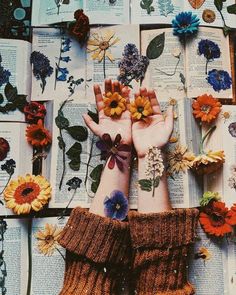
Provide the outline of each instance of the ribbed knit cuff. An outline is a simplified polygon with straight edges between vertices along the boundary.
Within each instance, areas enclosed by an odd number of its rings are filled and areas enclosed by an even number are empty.
[[[132,210],[129,214],[130,231],[132,246],[135,249],[144,248],[150,249],[178,247],[184,245],[194,242],[196,235],[196,231],[198,216],[198,209],[176,209],[174,210],[157,213],[142,214]]]
[[[78,207],[73,210],[67,223],[60,237],[59,242],[64,248],[73,253],[86,258],[96,263],[105,263],[125,265],[129,263],[130,247],[130,239],[129,226],[127,222],[123,222],[104,217],[91,213],[84,209]]]

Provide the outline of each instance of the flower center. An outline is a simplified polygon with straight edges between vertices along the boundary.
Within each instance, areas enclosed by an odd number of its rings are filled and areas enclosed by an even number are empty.
[[[45,133],[40,129],[38,130],[36,130],[33,135],[33,138],[38,140],[42,140],[46,138]]]
[[[177,153],[175,156],[176,161],[177,161],[181,162],[183,159],[183,155],[181,153]]]
[[[181,28],[185,28],[189,27],[189,24],[187,23],[182,23],[181,26]]]
[[[111,151],[112,154],[117,154],[118,152],[117,147],[113,146],[110,151]]]
[[[52,235],[47,235],[45,238],[45,242],[49,244],[54,241],[54,239]]]
[[[27,182],[22,184],[17,187],[14,193],[14,198],[16,203],[21,205],[22,204],[28,203],[30,204],[37,198],[40,193],[40,187],[37,183],[31,182]]]
[[[111,109],[112,108],[116,108],[118,105],[117,101],[113,100],[110,104]]]
[[[137,109],[138,112],[141,113],[143,112],[144,108],[141,106],[140,105]]]
[[[216,212],[213,212],[211,215],[211,217],[212,225],[216,227],[222,226],[225,222],[225,221],[224,217],[220,214]]]
[[[212,107],[208,105],[205,105],[201,106],[201,111],[207,114],[210,112],[211,108]]]
[[[120,204],[116,204],[116,210],[119,210],[121,208]]]
[[[25,188],[22,192],[22,196],[26,197],[27,195],[33,192],[33,188],[27,187],[29,188]]]
[[[109,42],[105,41],[104,41],[99,44],[99,48],[102,50],[105,50],[109,48]]]

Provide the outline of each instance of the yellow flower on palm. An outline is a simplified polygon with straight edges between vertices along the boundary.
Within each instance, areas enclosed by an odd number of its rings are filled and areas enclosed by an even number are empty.
[[[38,241],[37,246],[39,252],[47,256],[51,256],[57,248],[58,244],[58,239],[62,231],[62,229],[58,228],[55,224],[54,226],[50,224],[47,223],[44,230],[39,230],[36,234],[35,236]]]
[[[119,94],[118,92],[113,92],[115,93],[108,92],[107,94],[106,92],[104,99],[103,97],[104,107],[104,111],[105,115],[110,117],[115,116],[120,116],[126,109],[126,99]]]
[[[134,102],[131,103],[129,107],[129,109],[131,113],[132,118],[135,120],[139,120],[144,119],[153,114],[153,110],[150,102],[149,99],[143,96],[139,96],[135,98]]]
[[[19,215],[24,214],[30,213],[31,210],[38,211],[42,209],[45,204],[47,204],[51,196],[51,188],[50,184],[43,176],[39,175],[36,176],[28,174],[24,177],[20,176],[15,180],[11,180],[10,182],[4,191],[4,198],[6,202],[6,207],[13,210],[14,213]]]

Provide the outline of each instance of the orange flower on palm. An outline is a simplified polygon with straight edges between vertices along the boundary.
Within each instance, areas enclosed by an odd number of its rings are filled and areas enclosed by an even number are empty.
[[[115,116],[120,116],[126,109],[126,99],[123,97],[117,92],[111,93],[113,92],[108,92],[107,94],[106,92],[104,99],[103,97],[104,107],[104,111],[105,115],[110,117]]]
[[[45,147],[51,144],[52,140],[49,130],[48,130],[45,128],[44,128],[42,120],[39,120],[37,124],[32,124],[27,127],[26,132],[26,137],[29,144],[36,147]]]
[[[135,98],[135,101],[131,103],[129,107],[131,114],[132,118],[135,120],[140,120],[144,119],[153,114],[153,110],[150,102],[148,98],[143,96],[139,96]]]
[[[198,96],[196,100],[195,99],[192,105],[193,111],[193,115],[196,117],[194,118],[199,118],[202,122],[206,122],[209,123],[215,119],[216,119],[221,110],[221,103],[211,95],[203,94],[205,95],[199,96]]]

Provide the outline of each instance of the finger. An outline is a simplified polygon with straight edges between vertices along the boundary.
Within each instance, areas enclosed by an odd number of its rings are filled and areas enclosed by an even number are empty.
[[[127,105],[128,104],[130,104],[129,92],[129,88],[128,90],[126,86],[122,88],[121,93],[122,97],[126,98]]]
[[[118,81],[114,81],[113,85],[114,87],[114,92],[119,92],[117,93],[121,94],[121,86],[119,82]]]
[[[173,130],[174,123],[174,119],[173,106],[169,106],[166,112],[165,123],[166,128],[169,134],[170,136]]]
[[[84,120],[84,121],[87,126],[95,135],[100,135],[98,134],[99,132],[99,125],[95,122],[93,120],[88,114],[84,114],[82,115]]]
[[[154,90],[150,90],[149,92],[148,90],[148,94],[150,101],[154,114],[161,114],[161,111],[159,103],[157,99],[156,94]]]
[[[148,97],[148,92],[146,88],[144,87],[143,86],[140,90],[141,97],[142,96]]]
[[[106,79],[105,82],[105,93],[112,92],[112,83],[111,79]]]
[[[141,91],[139,91],[135,93],[135,98],[136,98],[141,95],[140,92]]]
[[[103,96],[101,92],[100,86],[96,84],[95,86],[94,84],[94,91],[96,102],[98,112],[99,112],[103,109],[104,105],[103,100]]]

